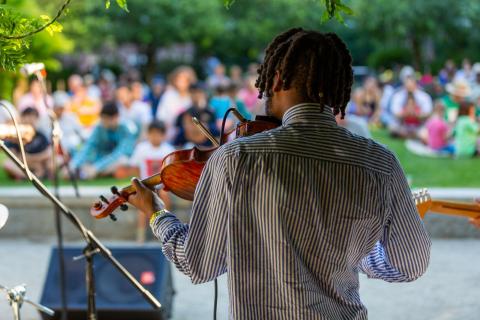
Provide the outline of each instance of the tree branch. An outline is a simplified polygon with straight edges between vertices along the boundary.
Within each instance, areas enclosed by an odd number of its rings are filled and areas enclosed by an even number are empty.
[[[36,29],[21,35],[12,35],[14,36],[8,35],[0,34],[0,39],[13,40],[17,40],[25,38],[33,35],[42,31],[51,25],[61,16],[63,12],[70,3],[73,0],[66,0],[56,15],[52,20],[40,27]],[[6,0],[1,0],[5,3],[6,3]]]

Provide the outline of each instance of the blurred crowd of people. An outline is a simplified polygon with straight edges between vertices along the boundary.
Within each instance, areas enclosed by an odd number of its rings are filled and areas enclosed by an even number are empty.
[[[114,175],[119,178],[138,173],[142,178],[156,173],[163,157],[177,148],[188,148],[194,146],[210,147],[212,143],[191,120],[195,116],[215,137],[219,135],[224,114],[231,107],[236,107],[245,118],[249,119],[262,111],[255,84],[257,66],[252,64],[246,71],[237,66],[230,67],[227,75],[227,68],[218,62],[204,81],[199,81],[193,67],[179,66],[165,78],[160,76],[154,78],[149,85],[142,80],[138,72],[127,73],[117,77],[106,69],[97,79],[88,74],[83,76],[74,74],[69,77],[66,84],[58,82],[56,91],[44,97],[41,83],[36,79],[20,79],[13,93],[13,102],[4,101],[18,116],[21,123],[32,125],[37,130],[34,139],[26,145],[27,158],[33,171],[41,177],[51,177],[52,171],[49,163],[52,153],[50,146],[52,125],[50,107],[58,119],[61,130],[61,150],[57,151],[63,155],[64,163],[81,179],[90,179],[100,176]],[[12,178],[21,179],[24,175],[7,160],[3,166]],[[225,123],[225,130],[232,129],[236,119],[230,116]],[[10,122],[8,115],[0,109],[0,122]],[[16,150],[20,150],[17,144],[11,141],[10,146]]]
[[[211,66],[207,79],[200,81],[192,68],[188,66],[179,66],[166,77],[157,76],[148,84],[143,81],[138,71],[123,74],[118,77],[106,69],[97,76],[72,74],[65,83],[58,82],[56,91],[44,97],[41,83],[35,79],[20,79],[13,93],[13,102],[2,101],[18,114],[21,123],[33,125],[36,129],[36,136],[26,146],[27,157],[33,171],[41,177],[51,177],[51,117],[49,110],[53,110],[61,129],[61,150],[55,151],[63,155],[63,164],[71,169],[81,179],[90,179],[100,176],[113,175],[120,178],[138,174],[143,178],[157,172],[164,156],[176,149],[197,146],[207,147],[213,144],[192,121],[192,117],[199,119],[214,136],[219,136],[225,112],[231,107],[236,107],[245,118],[250,119],[264,111],[255,86],[257,65],[251,64],[246,71],[238,66],[226,67],[218,61]],[[393,137],[413,139],[431,154],[472,157],[478,153],[480,102],[480,62],[473,65],[466,58],[458,69],[452,61],[447,61],[445,66],[437,76],[418,73],[408,65],[396,71],[386,70],[377,75],[369,75],[358,81],[353,89],[345,120],[337,117],[339,124],[360,135],[370,137],[369,128],[381,126],[386,128]],[[23,174],[10,162],[6,160],[4,167],[12,178],[21,179]],[[227,130],[233,128],[236,120],[229,116],[225,124]],[[9,122],[7,114],[0,110],[0,122]],[[11,148],[19,150],[18,146],[12,141]]]
[[[232,107],[237,108],[244,118],[249,119],[264,112],[263,102],[258,99],[258,92],[255,86],[257,65],[253,64],[244,70],[237,66],[226,67],[218,61],[210,66],[208,76],[201,82],[191,66],[179,66],[166,77],[157,76],[147,85],[137,70],[117,76],[105,69],[99,76],[73,74],[65,82],[57,81],[55,93],[44,95],[43,85],[36,79],[20,78],[13,94],[13,101],[0,101],[18,117],[20,123],[35,127],[35,137],[25,145],[26,158],[30,169],[41,178],[53,178],[52,155],[57,153],[62,173],[66,176],[73,173],[80,179],[91,179],[101,176],[112,176],[119,178],[138,176],[144,178],[159,172],[164,157],[176,149],[190,148],[194,146],[209,147],[213,144],[192,121],[195,116],[216,137],[220,136],[225,112]],[[472,65],[466,58],[459,69],[449,60],[437,76],[417,73],[410,65],[397,70],[386,70],[377,75],[368,75],[356,80],[345,118],[337,117],[337,123],[356,134],[370,138],[370,128],[383,127],[394,137],[407,140],[407,148],[417,154],[433,156],[472,157],[479,153],[480,89],[480,62]],[[52,118],[57,118],[61,133],[59,150],[52,151]],[[12,179],[24,179],[23,172],[7,159],[2,165]],[[139,215],[137,240],[144,241],[146,223],[144,215]],[[233,129],[237,120],[234,116],[226,118],[225,130]],[[0,108],[0,123],[10,123],[9,114]],[[15,152],[20,153],[20,147],[14,140],[9,145]],[[160,193],[168,209],[170,200],[166,192]]]
[[[351,100],[347,109],[347,115],[344,121],[351,130],[358,134],[369,136],[368,128],[374,126],[385,127],[393,137],[407,139],[407,148],[411,151],[420,155],[433,156],[452,156],[456,158],[470,158],[478,155],[480,144],[479,138],[480,110],[480,63],[471,64],[468,59],[464,59],[461,67],[457,68],[454,62],[450,60],[446,62],[444,68],[435,76],[428,74],[421,74],[409,66],[405,66],[397,71],[387,70],[381,73],[377,77],[367,76],[360,85],[353,89]]]

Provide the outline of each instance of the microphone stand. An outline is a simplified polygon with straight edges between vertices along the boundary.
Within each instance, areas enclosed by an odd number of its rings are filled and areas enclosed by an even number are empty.
[[[48,104],[47,90],[44,76],[41,71],[36,71],[35,74],[42,87],[43,100],[51,122],[52,157],[53,183],[55,196],[60,200],[59,189],[59,179],[58,170],[57,151],[59,150],[60,146],[61,129],[56,115],[52,109]],[[59,274],[61,309],[61,320],[67,320],[68,309],[67,305],[66,282],[65,273],[66,275],[64,256],[63,235],[61,215],[57,206],[54,207],[55,219],[55,226],[57,238],[57,243],[59,259]],[[73,183],[77,197],[79,196],[76,183]]]
[[[28,303],[35,307],[38,310],[50,316],[54,316],[55,312],[49,308],[42,305],[38,303],[32,301],[26,297],[26,285],[24,284],[16,286],[12,289],[5,287],[0,284],[0,289],[4,290],[7,296],[7,299],[13,311],[14,320],[20,320],[20,309],[24,302]]]
[[[83,256],[86,260],[86,284],[88,295],[88,303],[87,320],[97,320],[97,314],[95,302],[95,290],[93,260],[93,255],[100,253],[105,258],[119,271],[126,277],[129,281],[155,309],[161,308],[160,302],[133,277],[128,271],[95,236],[91,231],[87,229],[74,213],[66,206],[54,195],[46,187],[33,173],[31,181],[38,191],[52,202],[80,232],[86,243]],[[0,147],[15,164],[28,175],[25,167],[21,160],[6,146],[3,140],[0,140]]]

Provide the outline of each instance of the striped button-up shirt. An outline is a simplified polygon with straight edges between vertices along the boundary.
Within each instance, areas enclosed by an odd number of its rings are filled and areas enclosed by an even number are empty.
[[[196,190],[190,224],[183,224],[172,214],[168,213],[152,220],[152,230],[161,241],[164,254],[196,284],[209,281],[226,272],[228,276],[230,319],[367,319],[367,312],[359,297],[359,272],[391,282],[402,282],[415,280],[425,272],[429,261],[430,241],[417,211],[403,171],[396,157],[384,147],[371,140],[354,135],[337,125],[330,107],[321,112],[319,105],[301,104],[291,108],[284,114],[282,126],[250,137],[241,138],[219,148],[207,162]]]

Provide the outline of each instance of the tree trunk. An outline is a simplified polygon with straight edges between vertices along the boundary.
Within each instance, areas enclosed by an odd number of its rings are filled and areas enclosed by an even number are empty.
[[[156,68],[157,64],[156,59],[156,46],[152,44],[149,44],[146,49],[147,62],[145,66],[145,81],[149,84],[150,84],[156,72]]]
[[[414,65],[415,70],[421,70],[422,62],[422,54],[421,45],[420,41],[416,35],[412,35],[411,38],[411,44],[413,53]]]

